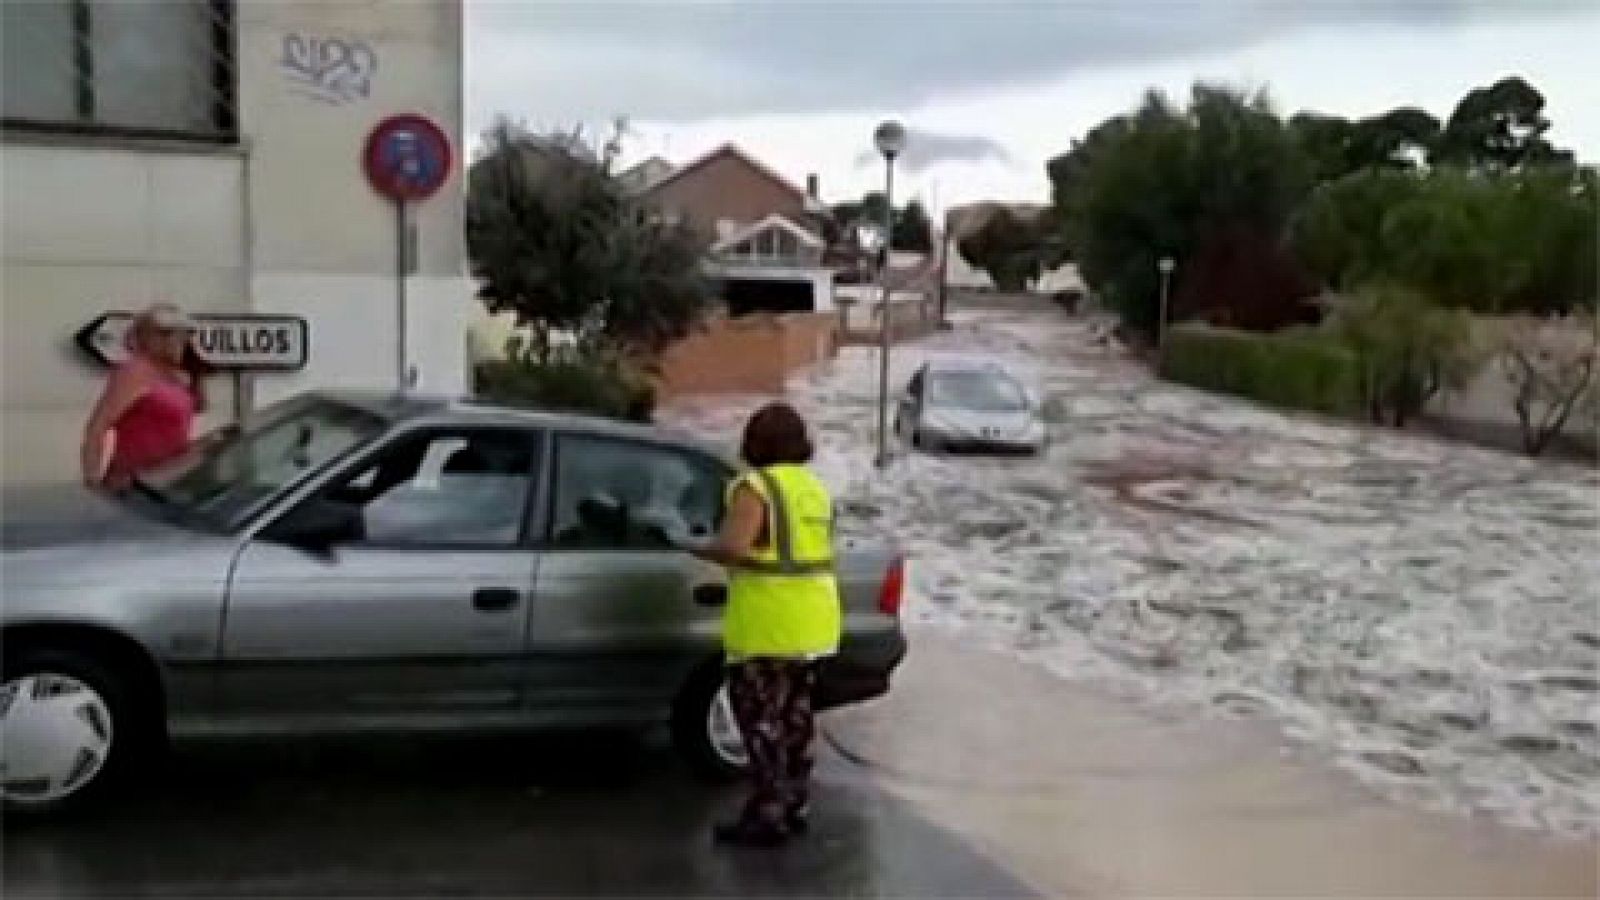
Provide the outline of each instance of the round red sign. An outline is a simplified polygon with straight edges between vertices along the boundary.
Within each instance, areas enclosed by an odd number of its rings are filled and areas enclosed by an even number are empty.
[[[367,178],[377,192],[396,201],[422,201],[435,193],[449,176],[452,160],[450,140],[441,128],[428,118],[413,113],[387,117],[372,129],[367,140],[363,160]]]

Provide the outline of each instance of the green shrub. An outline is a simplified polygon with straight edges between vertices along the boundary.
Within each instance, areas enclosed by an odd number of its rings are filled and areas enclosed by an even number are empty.
[[[1180,325],[1167,329],[1159,367],[1164,378],[1199,388],[1233,394],[1273,406],[1339,415],[1355,415],[1362,410],[1359,371],[1354,358],[1333,336],[1314,328],[1295,328],[1267,334],[1197,325]]]
[[[1373,422],[1401,426],[1420,413],[1439,391],[1464,385],[1482,363],[1471,317],[1465,310],[1445,309],[1422,292],[1392,283],[1377,282],[1365,285],[1343,301],[1325,327],[1346,347],[1359,364],[1363,405]]]
[[[511,407],[574,412],[639,422],[649,422],[655,406],[654,389],[647,378],[618,366],[585,360],[563,360],[540,364],[526,357],[514,357],[509,359],[488,361],[477,365],[475,372],[475,392],[481,400]]]

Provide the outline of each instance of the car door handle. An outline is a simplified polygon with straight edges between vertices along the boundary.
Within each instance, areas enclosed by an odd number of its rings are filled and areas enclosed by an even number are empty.
[[[481,611],[502,611],[514,608],[519,602],[521,598],[518,591],[508,588],[483,588],[475,591],[472,596],[472,603],[474,608]]]
[[[716,607],[725,606],[728,601],[728,588],[722,584],[703,584],[694,588],[692,593],[694,602],[698,605],[710,607]]]

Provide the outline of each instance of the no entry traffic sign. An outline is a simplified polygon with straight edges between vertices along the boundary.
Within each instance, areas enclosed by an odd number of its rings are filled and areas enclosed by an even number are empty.
[[[261,314],[240,314],[222,315],[200,314],[192,316],[196,325],[194,344],[199,356],[216,368],[232,370],[292,371],[305,367],[308,355],[308,329],[305,320],[296,316]],[[104,365],[115,365],[128,358],[127,332],[134,319],[134,313],[115,311],[96,317],[75,334],[75,342],[89,356]]]
[[[362,161],[368,180],[378,193],[397,202],[417,202],[432,196],[448,178],[452,163],[452,151],[449,138],[441,128],[428,118],[413,113],[388,117],[378,123],[369,134]]]

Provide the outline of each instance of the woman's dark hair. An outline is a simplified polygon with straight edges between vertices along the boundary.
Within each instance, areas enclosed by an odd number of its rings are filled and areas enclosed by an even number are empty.
[[[745,463],[756,468],[785,464],[806,464],[812,459],[813,449],[805,423],[799,413],[786,403],[774,402],[763,407],[751,417],[744,430],[741,447],[741,455]]]

